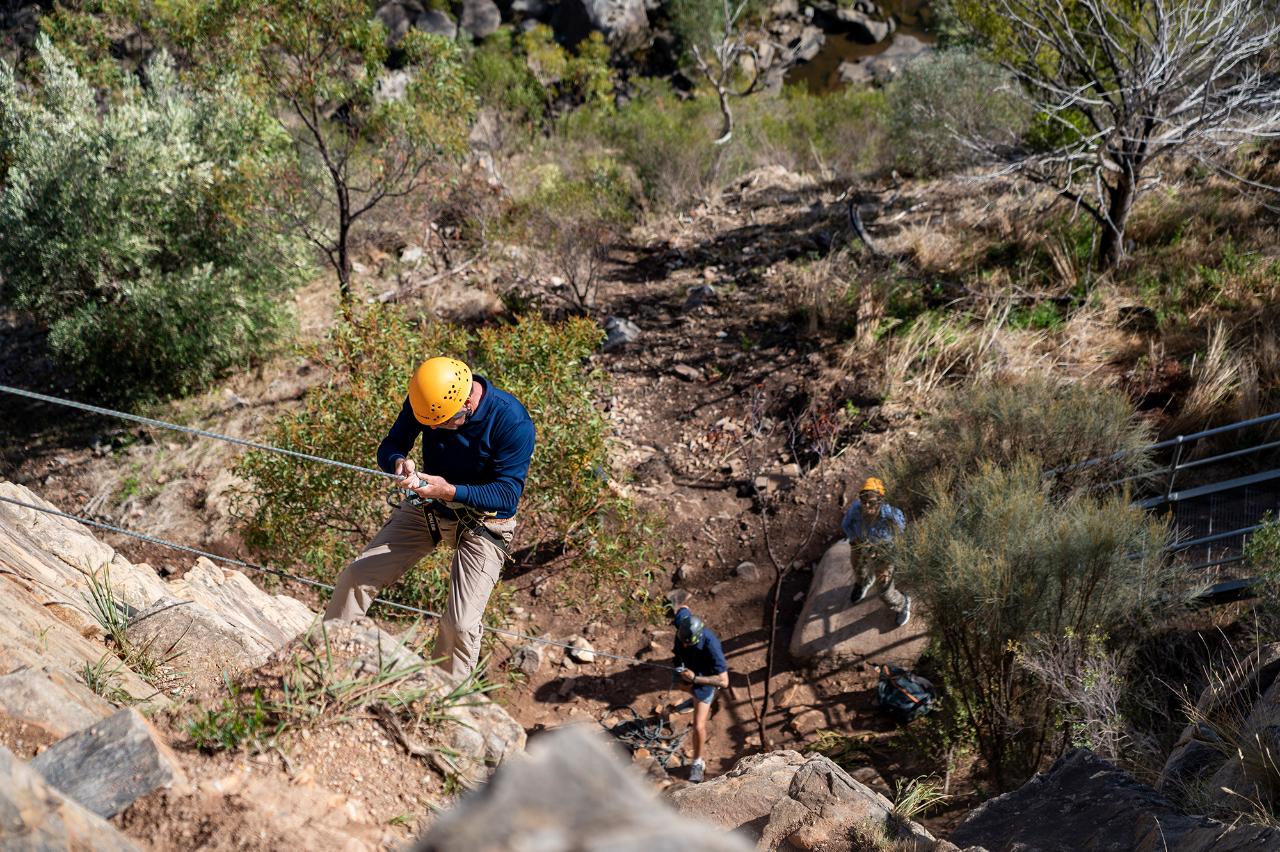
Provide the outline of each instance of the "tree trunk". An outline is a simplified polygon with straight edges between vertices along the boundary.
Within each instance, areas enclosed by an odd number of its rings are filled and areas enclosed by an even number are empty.
[[[339,194],[339,224],[336,244],[337,256],[337,269],[341,301],[344,306],[349,305],[352,299],[351,286],[351,265],[349,253],[349,234],[351,227],[349,204],[349,200],[345,192]]]
[[[1119,176],[1116,184],[1108,188],[1108,197],[1107,222],[1103,224],[1099,250],[1098,271],[1104,273],[1113,270],[1124,255],[1124,233],[1128,216],[1131,211],[1135,195],[1136,179],[1129,169]]]

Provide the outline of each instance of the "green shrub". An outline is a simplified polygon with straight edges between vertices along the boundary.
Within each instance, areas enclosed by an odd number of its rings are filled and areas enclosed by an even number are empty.
[[[1105,459],[1101,463],[1064,471],[1051,480],[1058,491],[1081,489],[1148,471],[1151,461],[1143,449],[1153,441],[1150,429],[1136,417],[1132,404],[1122,393],[1085,382],[1069,382],[1035,375],[1015,380],[1003,375],[958,389],[939,402],[939,413],[922,428],[917,440],[886,457],[881,469],[887,483],[897,488],[895,499],[909,507],[921,505],[923,485],[937,472],[959,479],[986,463],[1005,467],[1024,457],[1034,458],[1043,470],[1068,468],[1090,459]],[[1128,454],[1122,459],[1108,460],[1119,451]]]
[[[944,174],[980,161],[983,156],[972,148],[968,140],[978,140],[983,147],[1015,144],[1027,122],[1012,80],[1002,71],[965,50],[952,50],[930,55],[909,64],[900,77],[889,86],[887,94],[891,136],[901,168],[919,175]]]
[[[1059,719],[1048,685],[1017,665],[1017,649],[1030,642],[1051,643],[1082,636],[1105,636],[1110,651],[1121,654],[1145,628],[1159,621],[1181,597],[1180,571],[1162,553],[1171,537],[1168,528],[1118,494],[1099,499],[1077,492],[1055,500],[1035,460],[1023,459],[1004,469],[985,463],[966,477],[934,476],[927,486],[927,510],[899,537],[891,557],[901,583],[927,613],[934,650],[950,694],[962,705],[978,748],[999,788],[1007,789],[1021,782],[1062,744],[1052,741]]]
[[[531,412],[539,437],[521,507],[520,545],[565,543],[574,567],[615,603],[632,604],[635,586],[610,587],[619,569],[638,580],[655,558],[645,527],[652,523],[612,491],[608,474],[608,423],[595,404],[606,388],[604,375],[584,362],[602,336],[596,324],[578,318],[554,325],[535,318],[472,332],[444,324],[424,325],[412,322],[396,308],[376,307],[337,326],[329,342],[308,352],[333,376],[327,384],[308,393],[301,410],[278,419],[268,440],[273,444],[370,467],[377,447],[400,408],[410,372],[420,359],[442,351],[465,357],[474,370],[521,400]],[[384,523],[388,480],[322,465],[303,465],[277,454],[250,452],[235,468],[250,484],[240,506],[246,543],[277,561],[304,563],[317,578],[330,581]],[[439,610],[444,588],[442,556],[426,560],[404,583],[389,591],[397,600]],[[634,600],[648,601],[642,592]]]
[[[44,70],[39,86],[29,95],[19,89],[12,70],[0,62],[0,257],[6,300],[47,324],[50,351],[69,376],[97,396],[124,398],[182,394],[205,386],[226,371],[261,356],[287,324],[287,295],[302,273],[299,248],[261,204],[265,188],[287,163],[287,139],[272,118],[239,94],[234,79],[205,94],[181,85],[163,53],[146,68],[146,86],[132,77],[103,113],[96,105],[96,94],[42,37],[39,48]]]

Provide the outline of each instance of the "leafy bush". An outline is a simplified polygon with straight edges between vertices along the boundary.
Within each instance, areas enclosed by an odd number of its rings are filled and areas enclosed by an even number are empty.
[[[1012,82],[1007,74],[967,51],[953,50],[929,55],[909,64],[887,91],[891,135],[901,168],[916,174],[944,174],[977,162],[976,152],[962,139],[982,139],[995,144],[1014,144],[1027,121]]]
[[[1062,744],[1051,741],[1059,717],[1048,685],[1017,664],[1017,648],[1030,642],[1059,642],[1071,637],[1103,636],[1111,652],[1122,653],[1145,626],[1158,622],[1179,599],[1180,571],[1162,553],[1171,537],[1168,528],[1118,494],[1099,499],[1078,492],[1055,501],[1046,485],[1037,462],[1024,458],[1006,469],[984,464],[965,477],[934,476],[927,487],[928,508],[897,541],[891,557],[903,585],[927,613],[938,663],[948,679],[948,691],[963,708],[978,748],[999,788],[1006,789],[1021,782]]]
[[[260,203],[265,187],[287,164],[288,139],[270,117],[240,94],[233,79],[209,92],[195,92],[177,81],[171,62],[161,53],[145,70],[146,85],[132,77],[103,113],[96,105],[96,94],[43,37],[38,44],[44,75],[31,95],[19,89],[12,70],[0,62],[0,257],[6,300],[48,324],[51,353],[71,377],[98,396],[121,398],[181,394],[203,387],[227,370],[261,356],[287,324],[286,295],[301,280],[301,252]]]
[[[408,376],[419,360],[433,353],[448,352],[466,358],[474,370],[523,401],[538,429],[538,442],[521,507],[520,543],[565,545],[576,568],[617,601],[617,571],[639,582],[654,558],[646,519],[613,492],[608,480],[608,423],[594,403],[604,391],[604,375],[584,364],[602,336],[596,324],[578,318],[554,325],[535,318],[473,332],[443,324],[423,326],[392,307],[376,307],[337,326],[327,345],[315,347],[307,353],[333,374],[330,383],[309,393],[301,410],[278,419],[268,440],[274,444],[364,466],[372,466],[374,454],[403,401]],[[252,452],[245,455],[235,470],[250,483],[240,506],[247,543],[275,559],[304,562],[319,579],[331,580],[385,522],[387,480],[321,465],[302,465],[281,455]],[[444,590],[441,557],[435,557],[391,592],[398,600],[436,608]],[[630,604],[636,585],[623,585],[622,600]]]
[[[1099,464],[1065,470],[1051,480],[1058,491],[1081,489],[1148,470],[1150,457],[1141,450],[1151,443],[1150,429],[1137,417],[1129,400],[1121,393],[1084,382],[1066,382],[1043,376],[1030,376],[1015,380],[1002,376],[957,389],[938,405],[940,413],[922,430],[919,439],[886,458],[882,470],[887,482],[899,484],[898,500],[909,506],[921,505],[922,487],[936,471],[958,479],[979,469],[984,462],[1005,467],[1024,457],[1034,458],[1043,470],[1067,468],[1090,459],[1105,459]],[[1122,459],[1107,460],[1121,451],[1128,454]]]

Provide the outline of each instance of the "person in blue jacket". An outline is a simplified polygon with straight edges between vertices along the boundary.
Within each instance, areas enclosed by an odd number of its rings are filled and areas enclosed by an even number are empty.
[[[883,481],[871,476],[862,485],[858,499],[851,504],[842,521],[842,528],[850,545],[851,574],[853,582],[850,601],[854,605],[864,600],[878,581],[881,586],[880,597],[896,615],[896,626],[901,627],[907,624],[911,615],[911,598],[895,588],[892,566],[888,559],[886,550],[896,536],[905,530],[905,518],[901,510],[887,503],[885,499],[886,490]]]
[[[693,759],[688,780],[696,783],[705,780],[705,763],[703,753],[707,737],[707,724],[718,689],[729,686],[728,667],[720,641],[714,632],[708,628],[685,606],[680,606],[675,615],[676,637],[674,648],[675,663],[680,678],[690,689],[694,709],[693,734]]]
[[[397,485],[427,502],[403,501],[374,539],[340,574],[324,619],[355,619],[365,614],[380,589],[394,582],[443,541],[455,547],[450,570],[449,596],[433,652],[443,669],[461,677],[471,673],[479,658],[482,615],[509,553],[518,508],[535,445],[535,426],[521,401],[472,372],[464,362],[442,356],[424,361],[415,371],[399,415],[376,451],[380,469],[401,477]],[[422,469],[409,456],[420,436],[422,440]]]

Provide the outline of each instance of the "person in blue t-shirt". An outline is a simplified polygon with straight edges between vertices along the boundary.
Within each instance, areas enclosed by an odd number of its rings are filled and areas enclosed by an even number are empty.
[[[429,502],[417,505],[406,499],[362,553],[343,570],[325,612],[325,619],[353,619],[365,614],[380,589],[395,581],[443,541],[456,547],[450,570],[448,599],[433,653],[444,670],[462,678],[472,671],[479,657],[482,615],[508,554],[516,523],[515,517],[535,446],[535,427],[526,409],[514,396],[497,388],[456,358],[436,357],[423,362],[414,373],[398,417],[376,451],[380,469],[401,477],[396,485]],[[409,456],[418,438],[422,437],[422,473]]]
[[[894,587],[893,569],[887,557],[886,549],[896,535],[905,529],[905,518],[902,512],[885,501],[886,488],[880,478],[870,477],[863,483],[858,499],[851,504],[843,519],[842,528],[850,545],[851,570],[853,582],[850,603],[855,604],[863,601],[878,580],[881,586],[880,597],[897,616],[896,623],[900,628],[909,621],[911,613],[911,598]]]
[[[688,685],[692,696],[694,713],[693,730],[693,759],[688,780],[701,783],[706,773],[703,753],[707,737],[707,727],[712,705],[718,689],[729,686],[728,667],[720,641],[714,632],[708,628],[685,606],[680,606],[675,615],[676,637],[674,648],[675,665],[683,682]]]

